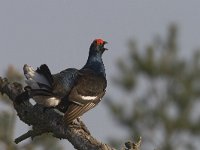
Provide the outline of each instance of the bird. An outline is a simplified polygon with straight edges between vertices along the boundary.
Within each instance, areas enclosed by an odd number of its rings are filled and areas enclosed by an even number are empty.
[[[34,68],[26,64],[24,65],[23,69],[26,80],[27,85],[24,89],[23,93],[16,97],[16,103],[20,104],[20,103],[31,98],[37,103],[41,105],[45,108],[55,108],[64,113],[63,118],[64,122],[68,125],[88,111],[96,106],[102,99],[105,94],[107,85],[106,75],[105,71],[105,67],[102,58],[102,54],[108,49],[104,47],[107,42],[99,38],[94,40],[90,46],[88,59],[81,69],[72,68],[68,68],[56,74],[52,74],[49,68],[46,64],[43,64],[34,71]]]

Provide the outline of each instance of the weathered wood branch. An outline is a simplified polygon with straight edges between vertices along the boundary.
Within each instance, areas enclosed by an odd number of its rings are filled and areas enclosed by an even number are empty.
[[[58,112],[52,109],[44,111],[43,112],[43,107],[39,105],[33,105],[28,101],[25,102],[21,104],[16,104],[15,101],[16,96],[23,92],[23,87],[21,84],[16,82],[12,83],[8,82],[8,81],[5,77],[3,80],[0,76],[0,92],[7,95],[13,103],[15,109],[20,119],[25,123],[32,126],[32,130],[29,131],[16,139],[15,140],[16,144],[28,138],[33,138],[40,135],[44,133],[52,133],[53,136],[60,139],[67,139],[73,145],[75,149],[84,150],[113,150],[115,149],[106,144],[104,144],[100,142],[92,136],[87,128],[81,120],[79,119],[73,122],[73,125],[67,127],[64,123],[62,118],[62,114],[58,113]],[[127,150],[131,148],[126,148]]]

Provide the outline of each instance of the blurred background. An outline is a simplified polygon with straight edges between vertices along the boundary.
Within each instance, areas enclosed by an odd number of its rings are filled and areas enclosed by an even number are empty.
[[[118,148],[122,146],[121,144],[128,140],[138,140],[141,135],[142,139],[142,150],[200,150],[200,90],[200,20],[200,2],[195,0],[183,1],[140,0],[140,1],[133,0],[119,1],[103,0],[99,1],[89,0],[80,1],[64,0],[36,0],[32,1],[22,0],[15,1],[9,0],[0,0],[0,76],[9,78],[9,80],[24,83],[24,79],[22,69],[25,63],[30,65],[36,68],[45,62],[54,74],[69,67],[81,68],[85,64],[88,54],[89,47],[92,41],[96,38],[102,38],[110,43],[106,46],[110,49],[104,53],[103,58],[106,69],[108,83],[107,92],[103,100],[97,107],[85,114],[82,118],[94,137],[105,143],[109,143]],[[36,138],[32,141],[29,139],[17,145],[13,143],[14,139],[26,132],[30,127],[19,120],[14,109],[6,96],[2,96],[0,104],[0,150],[55,150],[74,149],[72,145],[66,140],[59,140],[51,137],[51,135],[46,135]]]

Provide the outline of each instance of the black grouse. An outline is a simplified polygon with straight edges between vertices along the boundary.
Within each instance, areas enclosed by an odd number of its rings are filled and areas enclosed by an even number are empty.
[[[45,107],[49,108],[53,107],[59,110],[64,113],[64,120],[67,125],[71,123],[75,119],[79,117],[89,110],[96,106],[101,100],[105,93],[106,85],[107,87],[106,75],[104,65],[102,59],[102,55],[107,48],[103,47],[107,42],[101,39],[97,39],[92,42],[89,51],[89,56],[86,63],[83,68],[79,70],[74,68],[69,68],[60,72],[56,74],[52,75],[47,65],[43,64],[35,71],[31,66],[25,65],[23,69],[25,77],[27,78],[26,82],[28,86],[25,87],[25,92],[24,92],[16,98],[16,102],[21,103],[24,99],[28,100],[29,98],[33,98],[37,103],[42,105]]]

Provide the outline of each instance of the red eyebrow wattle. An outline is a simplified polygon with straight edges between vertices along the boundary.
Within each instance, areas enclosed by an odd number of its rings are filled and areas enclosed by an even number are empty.
[[[105,42],[101,39],[96,39],[96,40],[97,45],[101,45]]]

